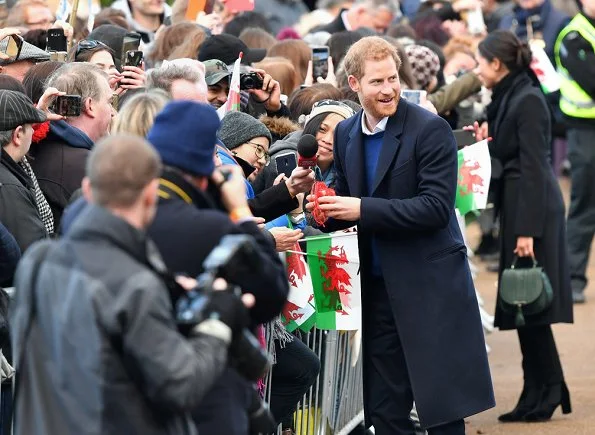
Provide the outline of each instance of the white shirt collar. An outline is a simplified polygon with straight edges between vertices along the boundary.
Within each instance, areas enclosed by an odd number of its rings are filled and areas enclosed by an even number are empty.
[[[347,18],[347,11],[349,10],[346,10],[341,13],[341,18],[344,26],[347,31],[351,31],[353,30]]]
[[[366,124],[366,123],[365,119],[366,115],[364,111],[361,118],[362,130],[363,134],[368,135],[373,135],[386,130],[387,123],[388,121],[388,117],[385,117],[377,124],[372,132],[369,130]]]

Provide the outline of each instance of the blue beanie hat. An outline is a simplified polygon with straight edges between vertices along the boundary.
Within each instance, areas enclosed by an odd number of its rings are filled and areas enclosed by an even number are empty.
[[[180,169],[189,174],[200,176],[210,176],[214,170],[214,154],[217,141],[217,131],[220,125],[219,118],[215,110],[211,106],[190,101],[172,101],[167,104],[155,119],[153,126],[147,135],[147,139],[156,149],[164,164]]]

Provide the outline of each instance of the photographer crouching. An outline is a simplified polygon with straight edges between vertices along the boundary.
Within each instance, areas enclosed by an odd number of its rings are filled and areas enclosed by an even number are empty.
[[[11,318],[13,351],[17,371],[14,430],[15,435],[68,434],[197,434],[189,413],[196,409],[226,365],[229,345],[250,323],[248,311],[234,292],[211,292],[203,298],[200,316],[204,321],[190,325],[184,338],[178,331],[168,287],[163,277],[167,275],[161,259],[145,232],[155,216],[161,164],[156,151],[140,137],[114,136],[97,143],[89,158],[82,191],[89,204],[80,214],[65,237],[57,241],[36,243],[23,257],[16,274],[15,299]],[[178,283],[187,290],[194,288],[197,281],[187,278]],[[244,294],[244,303],[252,306],[254,297]],[[226,287],[220,280],[213,285]]]
[[[160,199],[155,219],[148,232],[157,245],[168,268],[175,273],[197,276],[204,271],[203,264],[209,254],[225,236],[232,234],[247,235],[253,239],[255,246],[250,262],[244,260],[244,267],[231,268],[223,277],[230,283],[241,287],[243,291],[255,295],[255,304],[250,310],[251,327],[267,322],[279,314],[286,299],[289,289],[284,269],[272,241],[256,224],[246,198],[246,188],[240,167],[225,167],[224,174],[215,169],[214,159],[217,139],[215,135],[221,124],[213,107],[188,101],[174,101],[169,103],[157,117],[147,137],[158,152],[165,166],[159,188]],[[243,366],[250,357],[246,351],[230,358],[230,365],[216,381],[205,399],[193,412],[200,434],[246,435],[255,428],[254,416],[260,409],[260,401],[255,399],[254,380],[244,374]]]

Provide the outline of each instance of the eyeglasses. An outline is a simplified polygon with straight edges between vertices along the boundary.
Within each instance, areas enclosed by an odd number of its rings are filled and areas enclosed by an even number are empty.
[[[82,40],[78,43],[75,55],[75,57],[77,56],[83,51],[94,49],[99,47],[102,48],[109,49],[109,47],[100,41],[92,40]]]
[[[269,153],[265,151],[262,145],[248,141],[248,142],[245,143],[252,145],[255,149],[255,154],[258,159],[265,157],[265,165],[268,165],[270,162],[270,157]]]

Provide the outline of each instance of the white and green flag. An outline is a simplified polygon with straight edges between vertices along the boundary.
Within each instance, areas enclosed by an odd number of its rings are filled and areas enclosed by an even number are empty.
[[[325,235],[307,238],[307,260],[313,285],[316,314],[316,328],[330,330],[359,330],[361,326],[361,287],[359,271],[359,258],[357,233],[351,232],[338,232]]]
[[[292,332],[298,328],[305,332],[309,331],[314,326],[315,320],[315,314],[313,288],[309,269],[306,263],[306,258],[297,242],[292,251],[286,252],[286,270],[290,289],[287,301],[282,311],[281,315],[283,323],[288,331]]]
[[[487,139],[458,150],[458,181],[455,206],[463,217],[467,212],[486,208],[491,172],[491,162]]]

